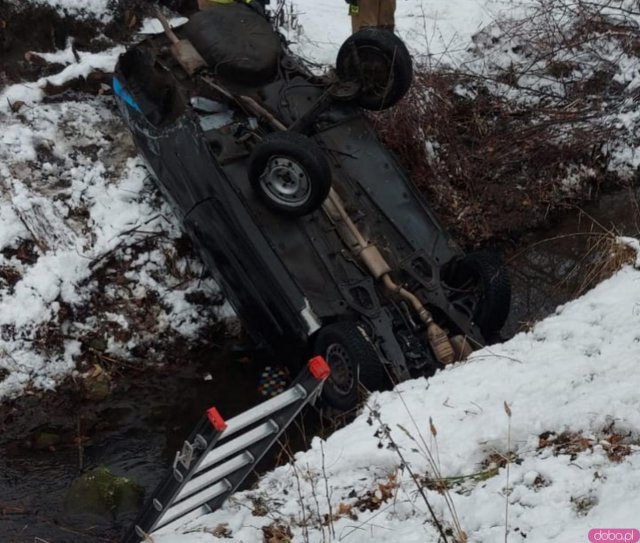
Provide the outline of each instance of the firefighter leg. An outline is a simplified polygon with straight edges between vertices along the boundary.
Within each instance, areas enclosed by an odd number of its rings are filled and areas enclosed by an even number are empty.
[[[378,11],[378,22],[376,26],[388,30],[393,31],[395,26],[395,22],[394,17],[396,6],[396,0],[379,0]]]
[[[350,10],[352,21],[352,32],[354,33],[365,27],[374,27],[378,25],[379,6],[380,0],[359,0],[358,5],[356,9],[351,8]]]

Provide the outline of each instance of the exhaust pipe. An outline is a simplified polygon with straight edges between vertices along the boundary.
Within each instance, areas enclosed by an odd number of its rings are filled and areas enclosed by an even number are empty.
[[[360,258],[371,274],[377,280],[381,279],[387,290],[405,299],[414,309],[420,319],[427,326],[427,339],[438,361],[446,366],[456,360],[456,353],[446,333],[433,319],[432,315],[424,306],[418,297],[393,281],[390,275],[392,269],[384,258],[377,246],[369,243],[360,232],[347,213],[339,196],[332,187],[327,200],[323,205],[325,210],[335,223],[343,226],[341,232],[343,239],[355,255]]]

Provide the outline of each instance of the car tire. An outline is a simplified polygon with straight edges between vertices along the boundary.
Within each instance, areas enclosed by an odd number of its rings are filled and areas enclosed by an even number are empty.
[[[313,344],[314,355],[323,355],[331,370],[331,374],[323,386],[321,397],[328,406],[342,412],[349,411],[357,407],[359,398],[359,381],[368,389],[373,390],[384,388],[388,382],[385,369],[373,345],[364,335],[357,325],[351,322],[346,321],[331,324],[319,329]]]
[[[327,159],[322,149],[310,138],[301,134],[290,132],[275,132],[267,135],[253,150],[250,157],[248,172],[251,185],[267,207],[280,214],[296,217],[306,215],[318,209],[327,197],[331,186],[331,170]]]
[[[364,28],[349,37],[342,45],[337,55],[336,69],[339,80],[356,82],[360,88],[357,98],[358,105],[369,110],[383,110],[393,106],[407,93],[412,81],[413,69],[411,57],[404,43],[392,31],[374,28]]]
[[[490,340],[495,337],[505,323],[509,313],[511,297],[511,287],[508,275],[501,259],[496,253],[488,251],[478,251],[464,256],[455,266],[456,283],[460,286],[471,278],[474,284],[477,298],[473,312],[473,320],[480,329],[485,339]]]

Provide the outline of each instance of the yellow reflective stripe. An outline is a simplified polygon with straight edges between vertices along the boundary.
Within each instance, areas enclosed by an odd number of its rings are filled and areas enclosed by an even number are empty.
[[[210,2],[222,4],[230,4],[235,2],[235,0],[207,0]]]

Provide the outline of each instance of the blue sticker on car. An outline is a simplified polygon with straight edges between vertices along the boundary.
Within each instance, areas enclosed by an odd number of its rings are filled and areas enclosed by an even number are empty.
[[[122,100],[136,111],[141,112],[140,108],[133,98],[125,89],[120,81],[115,77],[113,79],[113,88],[115,95],[122,99]]]

